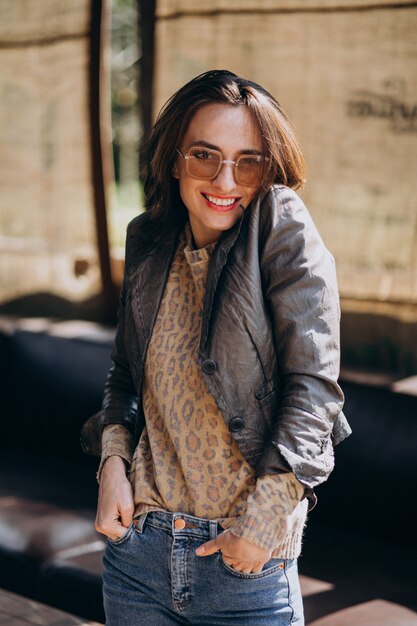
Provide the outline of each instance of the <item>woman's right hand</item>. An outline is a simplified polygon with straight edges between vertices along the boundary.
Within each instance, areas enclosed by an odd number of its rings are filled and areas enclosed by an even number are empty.
[[[97,512],[95,524],[96,530],[113,540],[121,538],[127,531],[132,522],[134,511],[134,506],[133,491],[130,483],[126,475],[126,468],[124,460],[118,456],[110,456],[105,462],[102,468],[101,472]]]

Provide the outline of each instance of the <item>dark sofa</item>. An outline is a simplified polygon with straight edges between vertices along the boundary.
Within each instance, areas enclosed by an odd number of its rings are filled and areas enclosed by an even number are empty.
[[[104,622],[101,593],[101,559],[104,541],[93,529],[97,492],[95,475],[99,459],[82,454],[79,440],[81,426],[88,417],[99,409],[115,330],[84,322],[54,322],[39,319],[23,320],[2,319],[0,323],[0,372],[2,391],[0,458],[0,586],[91,619]],[[310,513],[300,565],[307,623],[316,626],[343,626],[347,625],[410,626],[417,623],[417,592],[415,527],[417,520],[414,487],[417,474],[417,396],[394,393],[390,388],[346,379],[342,382],[346,397],[346,412],[355,433],[336,450],[336,468],[329,481],[318,489],[319,505]]]
[[[0,326],[0,343],[3,410],[1,419],[0,462],[0,586],[91,619],[104,622],[101,592],[101,557],[104,546],[103,537],[94,531],[94,520],[97,497],[96,471],[98,460],[83,453],[80,444],[80,430],[85,420],[100,408],[104,382],[110,363],[110,352],[114,331],[88,322],[53,322],[39,319],[17,320],[3,319]]]

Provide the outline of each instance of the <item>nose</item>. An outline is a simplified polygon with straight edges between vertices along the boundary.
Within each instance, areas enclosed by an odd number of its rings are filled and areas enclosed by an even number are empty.
[[[212,181],[215,186],[220,189],[224,192],[232,189],[236,186],[234,175],[234,171],[235,167],[234,162],[227,162],[222,164],[220,170],[216,178]]]

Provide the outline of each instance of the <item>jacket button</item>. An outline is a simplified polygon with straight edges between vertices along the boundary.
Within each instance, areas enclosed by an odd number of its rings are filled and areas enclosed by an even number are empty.
[[[216,371],[217,367],[217,365],[215,361],[211,359],[207,359],[203,361],[202,368],[204,372],[208,374],[212,374]]]
[[[239,416],[235,416],[230,420],[229,425],[229,430],[232,432],[237,432],[243,429],[245,424],[245,423],[243,418]]]

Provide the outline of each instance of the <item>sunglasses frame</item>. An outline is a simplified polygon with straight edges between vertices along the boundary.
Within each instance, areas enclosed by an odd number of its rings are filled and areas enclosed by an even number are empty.
[[[186,160],[186,173],[192,178],[199,180],[214,180],[219,174],[223,165],[228,164],[234,166],[233,171],[234,178],[237,184],[249,187],[256,187],[260,186],[261,180],[255,184],[250,184],[239,180],[239,161],[249,156],[256,157],[264,163],[270,160],[268,156],[251,153],[241,155],[235,160],[223,159],[223,155],[220,151],[202,146],[196,145],[198,146],[192,146],[185,154],[177,148],[177,152]],[[198,149],[209,152],[218,156],[220,160],[216,172],[210,176],[197,176],[189,172],[189,162],[192,157],[188,151]]]

